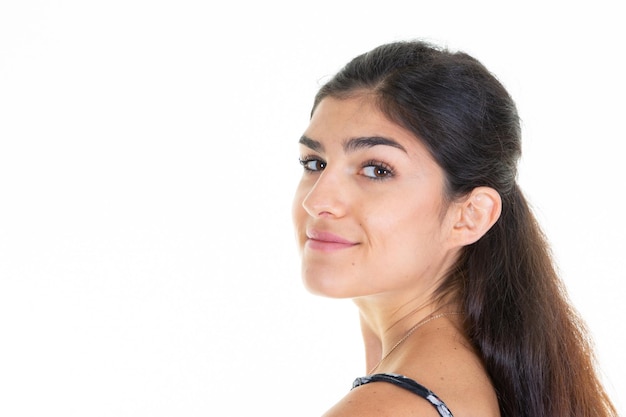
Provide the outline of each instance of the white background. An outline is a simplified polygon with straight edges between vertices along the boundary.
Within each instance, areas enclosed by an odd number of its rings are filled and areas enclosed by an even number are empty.
[[[307,124],[309,110],[318,84],[357,54],[390,40],[423,38],[470,52],[497,74],[517,101],[524,125],[524,155],[519,179],[548,235],[572,301],[586,319],[595,340],[602,375],[622,414],[626,409],[624,263],[625,251],[623,129],[625,82],[623,14],[614,2],[499,2],[392,1],[240,2],[154,1],[2,0],[0,7],[0,416],[135,416],[278,415],[319,416],[348,390],[353,378],[364,373],[356,311],[350,301],[328,300],[308,295],[301,285],[290,215],[291,197],[300,173],[296,143]]]

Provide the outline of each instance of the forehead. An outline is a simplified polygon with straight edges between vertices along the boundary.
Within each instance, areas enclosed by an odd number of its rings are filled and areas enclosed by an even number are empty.
[[[304,134],[305,137],[310,138],[326,146],[341,145],[355,138],[368,137],[387,138],[401,145],[400,148],[404,149],[409,153],[422,153],[426,150],[420,140],[411,132],[389,119],[378,107],[372,95],[363,94],[355,97],[340,99],[332,97],[327,97],[320,101],[311,118],[310,123]]]
[[[362,130],[381,128],[388,129],[392,127],[400,128],[386,118],[384,114],[376,106],[373,98],[366,95],[360,95],[355,97],[340,99],[332,97],[327,97],[320,101],[312,115],[307,133],[311,133],[311,130],[318,130],[323,131],[334,130],[339,132],[344,131],[349,131],[357,129]]]

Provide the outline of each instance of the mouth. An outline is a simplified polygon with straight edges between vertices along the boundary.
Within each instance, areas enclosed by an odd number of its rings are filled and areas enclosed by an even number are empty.
[[[305,245],[306,248],[318,251],[327,252],[332,252],[350,248],[359,244],[332,233],[312,230],[308,230],[306,234],[307,238]]]

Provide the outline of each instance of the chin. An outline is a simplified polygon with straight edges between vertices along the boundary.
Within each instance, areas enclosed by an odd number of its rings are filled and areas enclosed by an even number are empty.
[[[334,269],[330,272],[324,268],[315,268],[314,270],[303,266],[302,275],[303,284],[308,291],[314,295],[337,299],[350,299],[364,295],[362,285],[355,275],[348,274],[346,271],[338,271]]]
[[[318,274],[303,274],[303,282],[306,289],[312,294],[329,298],[341,299],[350,298],[354,296],[348,289],[339,284],[337,279],[329,276],[321,276]]]

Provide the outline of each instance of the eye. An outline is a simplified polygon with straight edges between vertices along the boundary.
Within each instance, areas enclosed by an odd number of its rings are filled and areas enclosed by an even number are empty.
[[[306,171],[313,172],[321,171],[326,167],[327,163],[320,159],[316,158],[301,158],[300,163]]]
[[[378,180],[389,178],[393,176],[393,172],[392,168],[383,163],[377,162],[369,162],[362,168],[362,175],[366,176],[366,177]]]

